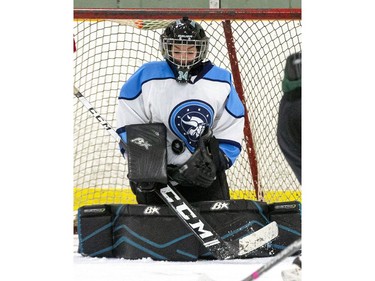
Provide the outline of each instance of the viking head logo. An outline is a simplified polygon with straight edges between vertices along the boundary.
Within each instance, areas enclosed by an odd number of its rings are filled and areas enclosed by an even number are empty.
[[[171,129],[185,144],[188,149],[192,152],[195,150],[196,144],[200,136],[203,132],[206,126],[212,127],[212,122],[214,114],[212,107],[208,104],[202,101],[196,100],[189,100],[178,105],[172,112],[169,119],[169,124]]]
[[[198,139],[199,137],[203,132],[206,126],[205,120],[203,120],[200,118],[196,116],[192,116],[188,115],[186,117],[187,120],[181,120],[183,124],[183,126],[187,128],[187,130],[186,132],[190,137],[194,139]]]

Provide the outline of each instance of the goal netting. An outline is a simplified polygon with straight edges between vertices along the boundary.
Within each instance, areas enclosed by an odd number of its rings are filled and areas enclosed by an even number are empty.
[[[276,133],[279,102],[282,96],[281,84],[286,57],[301,50],[301,9],[223,9],[214,13],[212,9],[175,10],[167,9],[154,10],[110,9],[74,9],[74,42],[76,50],[74,54],[74,84],[98,111],[112,126],[116,127],[116,110],[119,91],[123,84],[143,63],[163,59],[159,50],[159,38],[164,26],[173,20],[186,16],[200,23],[210,38],[210,47],[208,58],[216,65],[232,72],[235,86],[246,108],[245,138],[242,142],[242,151],[233,167],[227,173],[232,199],[253,199],[271,202],[301,200],[301,187],[280,150],[276,140]],[[75,99],[74,104],[74,210],[84,205],[104,203],[111,204],[124,203],[135,203],[135,199],[130,190],[127,175],[127,164],[119,152],[117,144],[81,104]]]

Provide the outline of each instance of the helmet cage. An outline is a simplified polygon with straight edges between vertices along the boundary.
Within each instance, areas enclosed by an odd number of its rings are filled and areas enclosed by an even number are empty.
[[[176,65],[178,69],[180,68],[187,69],[191,69],[193,66],[202,61],[206,58],[208,50],[209,38],[199,39],[201,40],[181,39],[175,39],[162,36],[161,41],[161,50],[163,57],[172,63],[172,64]],[[181,55],[178,59],[174,57],[172,51],[174,45],[189,46],[195,46],[197,54],[193,60],[187,61],[188,54],[189,55],[187,51],[180,51]]]

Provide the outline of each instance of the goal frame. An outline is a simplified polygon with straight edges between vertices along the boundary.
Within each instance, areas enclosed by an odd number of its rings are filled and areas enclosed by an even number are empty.
[[[284,19],[297,20],[301,19],[302,10],[299,8],[264,8],[260,9],[248,8],[240,9],[230,8],[232,9],[222,8],[215,9],[197,8],[193,9],[189,8],[144,8],[140,9],[134,8],[74,8],[74,19],[125,19],[160,19],[161,17],[164,19],[174,19],[188,15],[196,19],[209,20],[219,20],[225,18],[229,20],[239,20],[243,19],[248,20],[280,20]]]
[[[249,108],[246,108],[245,95],[242,87],[242,83],[236,54],[231,26],[231,20],[301,20],[303,11],[299,8],[269,8],[255,9],[251,8],[239,9],[233,8],[229,9],[223,8],[137,8],[74,8],[74,20],[104,20],[147,19],[151,20],[160,18],[173,20],[188,15],[195,20],[221,20],[225,18],[222,22],[228,51],[231,70],[233,78],[233,82],[241,100],[245,106],[245,122],[244,133],[253,185],[257,199],[263,201],[264,194],[259,186],[257,158],[248,113]]]

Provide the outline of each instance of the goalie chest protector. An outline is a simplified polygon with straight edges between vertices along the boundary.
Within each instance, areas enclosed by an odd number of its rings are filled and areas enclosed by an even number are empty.
[[[98,257],[111,257],[131,259],[151,258],[155,260],[184,261],[192,261],[200,259],[210,259],[214,258],[192,233],[166,205],[139,205],[122,204],[120,205],[100,205],[84,206],[78,209],[78,229],[79,247],[78,252],[85,256]],[[249,232],[256,231],[269,223],[269,206],[263,202],[247,200],[225,200],[221,201],[208,201],[191,204],[216,231],[226,241],[237,239]],[[245,257],[264,257],[272,255],[276,252],[272,245],[268,245],[250,253]],[[284,213],[280,216],[285,218]]]

